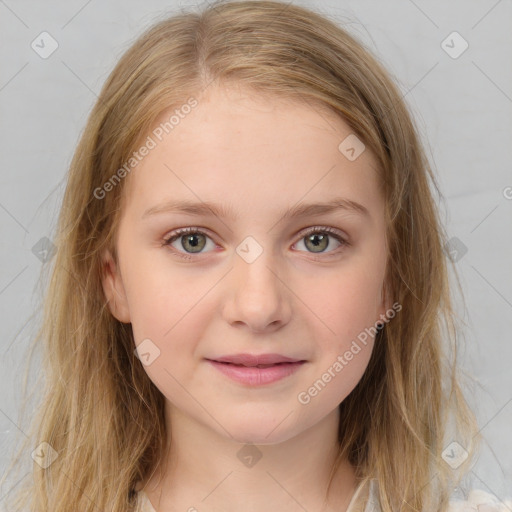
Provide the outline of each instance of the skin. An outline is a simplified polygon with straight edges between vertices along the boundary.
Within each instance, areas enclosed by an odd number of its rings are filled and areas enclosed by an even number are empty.
[[[375,325],[390,307],[383,292],[386,261],[384,202],[378,183],[377,164],[368,148],[355,161],[349,161],[337,147],[353,131],[332,114],[310,105],[252,94],[240,88],[211,87],[198,99],[199,104],[141,161],[126,180],[126,197],[116,241],[119,258],[116,266],[108,250],[104,254],[106,273],[102,284],[112,313],[119,321],[132,324],[136,346],[148,337],[161,354],[144,370],[166,398],[166,422],[172,438],[163,466],[141,484],[157,512],[184,510],[246,512],[266,510],[295,511],[345,510],[357,486],[354,469],[345,460],[336,475],[332,491],[324,503],[330,469],[336,454],[339,403],[353,390],[367,367],[374,341],[370,335],[367,345],[305,406],[296,397],[319,379],[365,328]],[[204,359],[239,353],[276,353],[307,361],[296,373],[272,384],[253,388],[230,380]],[[234,219],[178,213],[160,213],[140,219],[145,210],[170,199],[218,202],[235,210]],[[339,196],[358,202],[368,208],[369,216],[343,210],[309,217],[283,219],[280,213],[300,203],[322,203]],[[302,230],[330,226],[350,242],[344,246],[329,234],[329,246],[319,253]],[[182,234],[169,247],[162,244],[175,230],[186,227],[201,228],[208,236],[196,235],[202,251],[195,254]],[[236,253],[237,246],[249,235],[264,249],[261,255],[250,264]],[[243,464],[236,454],[245,445],[262,456],[252,468]],[[192,256],[184,260],[177,253]]]

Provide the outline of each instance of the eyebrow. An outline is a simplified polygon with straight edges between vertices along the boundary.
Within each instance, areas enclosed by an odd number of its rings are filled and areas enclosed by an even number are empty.
[[[183,200],[181,201],[171,200],[155,206],[148,209],[142,214],[141,219],[160,213],[181,213],[199,216],[216,216],[222,218],[234,219],[236,216],[233,210],[229,207],[211,202],[196,202]],[[360,203],[341,197],[337,197],[327,202],[321,203],[299,204],[286,211],[282,212],[277,216],[281,219],[286,219],[318,215],[334,212],[339,210],[343,210],[361,215],[370,218],[370,214],[368,209]]]

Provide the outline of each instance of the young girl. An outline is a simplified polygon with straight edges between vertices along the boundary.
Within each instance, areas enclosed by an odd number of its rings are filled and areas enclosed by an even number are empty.
[[[430,188],[436,183],[398,88],[368,51],[335,23],[302,7],[273,1],[218,2],[198,14],[182,13],[152,26],[123,56],[102,89],[72,161],[61,213],[43,326],[38,339],[44,341],[46,389],[22,457],[33,457],[33,473],[9,497],[8,510],[79,512],[261,511],[420,511],[473,510],[485,503],[489,512],[506,510],[506,503],[479,489],[456,499],[452,496],[476,454],[480,432],[462,393],[456,371],[456,337],[443,248],[445,238]]]

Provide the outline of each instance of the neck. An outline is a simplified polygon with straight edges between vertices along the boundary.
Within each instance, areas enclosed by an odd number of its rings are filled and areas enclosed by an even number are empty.
[[[342,511],[346,509],[357,487],[357,481],[354,469],[347,461],[342,461],[334,476],[331,488],[328,493],[329,478],[338,452],[337,430],[339,419],[339,409],[334,411],[312,427],[282,442],[274,444],[246,444],[217,433],[166,405],[166,414],[172,437],[169,441],[167,454],[158,468],[139,488],[143,487],[155,509],[159,512],[168,512],[176,510],[215,510],[251,512],[265,510],[271,502],[273,510]]]

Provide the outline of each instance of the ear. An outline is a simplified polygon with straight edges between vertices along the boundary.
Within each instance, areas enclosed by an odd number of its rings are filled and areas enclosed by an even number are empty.
[[[104,253],[102,259],[102,285],[108,304],[109,310],[116,319],[124,323],[131,323],[127,299],[120,272],[118,266],[112,257],[111,252],[107,249]]]

